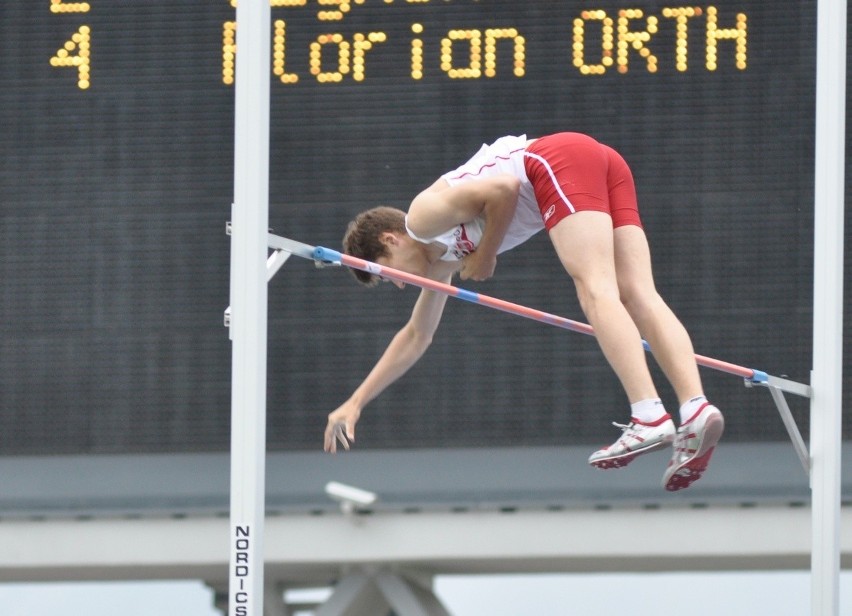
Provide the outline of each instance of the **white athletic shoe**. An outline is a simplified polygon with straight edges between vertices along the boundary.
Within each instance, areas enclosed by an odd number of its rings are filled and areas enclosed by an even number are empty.
[[[704,403],[696,413],[677,430],[673,455],[663,477],[663,485],[667,491],[675,491],[687,488],[701,477],[707,466],[724,429],[724,418],[719,409],[708,403]]]
[[[623,432],[620,438],[613,444],[591,454],[588,461],[590,465],[600,469],[620,468],[629,464],[637,456],[669,446],[674,441],[676,430],[670,415],[666,415],[652,424],[642,423],[634,418],[626,425],[613,422],[614,426],[620,428]]]

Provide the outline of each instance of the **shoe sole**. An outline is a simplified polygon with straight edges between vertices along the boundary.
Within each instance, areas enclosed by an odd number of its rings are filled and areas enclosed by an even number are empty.
[[[667,491],[677,491],[687,488],[693,483],[701,478],[708,465],[717,444],[724,430],[724,420],[721,413],[715,413],[707,420],[699,447],[694,456],[682,463],[674,469],[666,472],[664,480],[664,486]]]
[[[666,438],[652,445],[617,456],[590,461],[589,464],[597,469],[606,470],[625,467],[633,461],[638,456],[671,446],[674,441],[674,435],[669,438]]]

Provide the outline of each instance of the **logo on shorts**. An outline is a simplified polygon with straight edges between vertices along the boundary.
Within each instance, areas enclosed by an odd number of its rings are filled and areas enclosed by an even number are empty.
[[[544,214],[543,219],[545,223],[555,214],[556,208],[556,204],[552,204],[546,211]]]

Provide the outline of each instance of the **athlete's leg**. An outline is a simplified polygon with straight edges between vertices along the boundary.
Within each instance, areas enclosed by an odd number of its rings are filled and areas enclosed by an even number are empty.
[[[615,443],[592,453],[589,459],[590,465],[603,469],[624,467],[637,456],[669,446],[675,438],[675,427],[658,396],[649,371],[639,332],[621,301],[616,275],[609,172],[611,150],[584,135],[564,133],[536,141],[528,150],[525,168],[534,188],[544,221],[561,262],[572,277],[584,312],[595,329],[600,346],[623,386],[631,405],[629,424],[615,424],[623,430]],[[628,203],[618,203],[632,212],[620,215],[639,223],[634,193]],[[627,172],[628,188],[632,188],[632,179]]]
[[[642,228],[634,225],[626,225],[614,229],[614,248],[616,273],[621,299],[642,336],[647,340],[655,358],[673,387],[681,405],[693,398],[703,394],[702,387],[691,340],[685,328],[656,290],[653,278],[650,253],[646,236]]]
[[[704,474],[724,427],[724,420],[721,412],[704,398],[692,343],[686,330],[655,289],[647,240],[642,229],[632,225],[617,227],[614,232],[616,269],[622,300],[642,334],[650,344],[652,352],[675,390],[681,405],[681,424],[675,439],[673,455],[663,477],[663,487],[671,491],[687,488]]]
[[[561,262],[573,279],[583,312],[595,330],[598,343],[621,383],[631,403],[658,397],[648,368],[639,330],[621,301],[617,278],[612,221],[608,214],[596,211],[580,211],[561,220],[550,231],[550,236]]]

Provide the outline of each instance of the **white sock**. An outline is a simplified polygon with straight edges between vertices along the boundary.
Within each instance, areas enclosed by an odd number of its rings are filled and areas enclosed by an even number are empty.
[[[680,413],[681,425],[687,422],[694,415],[701,405],[706,403],[708,399],[703,395],[699,395],[689,400],[680,407]]]
[[[631,417],[644,424],[654,424],[667,415],[661,399],[657,398],[652,398],[639,401],[635,403],[631,404]]]

